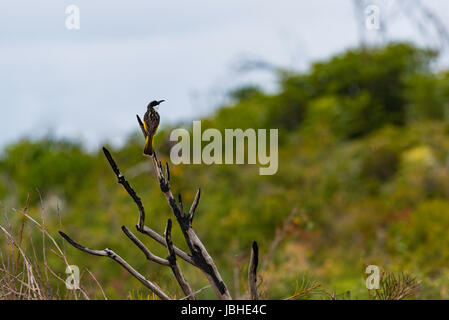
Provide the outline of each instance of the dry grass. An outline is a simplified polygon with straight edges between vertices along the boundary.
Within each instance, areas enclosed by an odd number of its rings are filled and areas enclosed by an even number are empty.
[[[51,254],[55,256],[66,266],[71,265],[65,253],[64,246],[59,244],[47,230],[45,226],[45,216],[43,206],[41,206],[41,216],[39,222],[28,214],[29,199],[23,210],[14,210],[15,214],[19,215],[19,226],[13,226],[5,209],[2,206],[3,220],[0,224],[0,236],[6,240],[0,242],[0,300],[73,300],[90,300],[97,292],[101,292],[102,298],[107,299],[103,289],[93,274],[87,269],[80,273],[80,288],[76,290],[68,290],[65,285],[67,274],[57,272],[49,265],[47,257]],[[42,241],[41,250],[36,250],[35,240],[32,236],[40,232]],[[84,287],[83,283],[88,284],[89,288]],[[89,278],[85,278],[86,274]]]
[[[381,276],[380,283],[380,288],[377,290],[373,290],[369,292],[371,299],[376,300],[401,300],[409,298],[413,298],[417,292],[421,284],[417,279],[406,273],[400,273],[396,274],[389,272],[383,272]]]

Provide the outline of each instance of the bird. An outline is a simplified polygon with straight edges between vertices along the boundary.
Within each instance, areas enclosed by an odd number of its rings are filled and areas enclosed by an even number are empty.
[[[143,123],[146,136],[144,151],[144,154],[151,156],[153,155],[153,142],[154,136],[159,126],[160,120],[160,116],[157,111],[156,107],[160,104],[166,100],[161,100],[157,101],[155,100],[148,103],[147,110],[144,116]]]

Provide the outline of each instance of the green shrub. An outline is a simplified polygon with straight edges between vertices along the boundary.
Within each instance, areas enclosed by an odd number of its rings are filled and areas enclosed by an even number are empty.
[[[399,163],[399,158],[396,152],[383,146],[368,153],[363,161],[362,168],[362,172],[363,176],[383,182],[387,181],[393,177],[396,173],[398,169]]]

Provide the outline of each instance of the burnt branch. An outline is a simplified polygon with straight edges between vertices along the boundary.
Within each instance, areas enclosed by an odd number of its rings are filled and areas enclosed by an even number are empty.
[[[136,225],[137,230],[142,233],[147,235],[159,243],[166,247],[167,247],[166,240],[165,238],[155,231],[145,225],[141,231]],[[177,256],[178,256],[187,262],[194,266],[196,266],[195,262],[193,261],[192,257],[182,250],[175,246],[174,245],[174,249]]]
[[[138,122],[141,130],[145,138],[147,137],[147,133],[145,129],[144,125],[142,121],[138,115],[136,115],[137,119]]]
[[[197,207],[199,203],[201,193],[201,189],[198,189],[198,190],[195,197],[193,202],[189,211],[189,217],[190,225],[194,224],[193,223],[194,215],[196,211]]]
[[[59,231],[60,235],[74,247],[82,251],[93,255],[100,256],[108,257],[118,263],[137,279],[146,287],[155,293],[160,299],[165,300],[171,300],[169,296],[161,290],[159,286],[151,281],[147,279],[130,265],[121,257],[112,250],[108,248],[102,250],[98,250],[90,249],[81,245],[76,242],[63,232]]]
[[[258,245],[256,241],[254,241],[252,247],[249,266],[248,271],[249,293],[251,301],[252,300],[258,300],[257,275],[257,271],[259,256],[259,252]]]
[[[182,217],[183,216],[185,215],[183,205],[182,198],[181,194],[178,194],[178,200],[181,213]]]
[[[182,290],[189,300],[195,300],[195,296],[193,290],[185,279],[177,263],[176,256],[173,246],[171,235],[172,223],[171,219],[168,219],[165,234],[168,252],[169,252],[169,257],[168,255],[167,259],[174,275]]]
[[[109,151],[103,146],[103,151],[111,167],[118,179],[118,183],[122,185],[137,205],[139,212],[139,218],[138,223],[139,229],[143,227],[145,219],[145,210],[141,200],[129,183],[121,173],[116,163],[112,157]]]
[[[149,236],[161,244],[167,247],[166,243],[165,238],[155,231],[145,225],[145,211],[144,207],[140,198],[120,171],[115,161],[109,151],[105,148],[102,149],[112,169],[117,177],[119,185],[120,183],[135,202],[138,208],[139,214],[138,224],[136,225],[136,229],[140,232]],[[181,258],[191,264],[195,265],[194,261],[193,261],[189,255],[180,249],[176,247],[174,247],[176,254]]]
[[[144,224],[145,222],[145,210],[140,198],[120,171],[110,152],[105,148],[102,149],[110,165],[118,180],[118,183],[122,185],[138,207],[139,215],[138,223],[135,228],[140,232],[149,236],[167,248],[171,254],[169,259],[173,260],[172,256],[175,256],[174,261],[176,261],[176,255],[192,265],[196,266],[196,264],[190,255],[173,245],[170,235],[170,245],[167,244],[167,238],[161,235]],[[60,235],[74,247],[82,251],[93,255],[109,257],[121,265],[144,285],[151,290],[162,299],[171,299],[156,284],[148,280],[138,272],[122,258],[110,249],[98,250],[90,249],[79,244],[69,237],[64,232],[60,231]],[[172,261],[160,257],[154,254],[126,227],[122,225],[122,230],[125,234],[145,255],[148,260],[162,265],[171,267],[177,280],[180,284],[184,292],[190,299],[194,299],[194,293],[183,277],[178,265],[173,265]]]
[[[168,182],[170,181],[170,173],[168,163],[166,163],[166,168],[165,175]]]
[[[124,226],[122,226],[122,230],[129,239],[143,252],[147,259],[147,260],[155,262],[161,265],[168,266],[170,266],[170,262],[168,260],[155,255],[134,235],[129,229]]]
[[[192,258],[197,267],[202,270],[212,287],[215,293],[219,299],[228,300],[232,299],[230,294],[212,258],[203,244],[192,228],[191,219],[194,215],[184,215],[177,203],[172,193],[168,176],[164,176],[161,162],[157,159],[156,151],[149,157],[151,157],[156,174],[161,190],[165,197],[180,227],[188,247],[191,253]],[[194,201],[192,213],[194,213],[199,201],[199,193]],[[166,168],[169,166],[166,163]]]
[[[190,255],[174,245],[171,237],[172,223],[171,219],[168,220],[164,236],[145,225],[145,210],[141,199],[120,171],[110,152],[106,148],[102,149],[112,169],[118,180],[133,200],[137,207],[139,212],[138,222],[136,226],[137,231],[150,237],[167,248],[169,256],[165,259],[154,254],[126,227],[122,225],[122,231],[143,253],[148,260],[171,268],[175,278],[186,296],[184,299],[194,300],[197,292],[192,289],[184,277],[177,262],[177,256],[201,270],[205,275],[218,298],[224,300],[230,300],[231,296],[212,258],[192,227],[193,219],[200,200],[201,190],[198,190],[188,213],[184,212],[183,200],[181,194],[178,195],[178,203],[174,198],[170,184],[170,171],[168,163],[165,164],[165,175],[162,163],[158,159],[155,151],[151,156],[153,165],[160,188],[166,199],[179,225],[190,252]],[[92,255],[108,257],[117,262],[144,285],[151,290],[161,299],[170,300],[169,296],[161,290],[157,284],[147,279],[130,265],[122,258],[110,249],[98,250],[90,249],[79,244],[60,230],[60,235],[74,247],[82,251]],[[249,272],[250,290],[251,299],[258,299],[257,286],[258,246],[254,241],[251,256]],[[138,123],[144,136],[147,135],[142,120],[137,116]]]

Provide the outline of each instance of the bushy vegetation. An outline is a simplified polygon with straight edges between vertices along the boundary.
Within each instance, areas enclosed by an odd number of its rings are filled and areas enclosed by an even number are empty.
[[[320,289],[336,295],[297,295],[310,298],[344,297],[349,290],[352,298],[368,298],[365,282],[365,266],[373,264],[392,272],[408,272],[422,282],[416,298],[449,298],[449,249],[447,231],[449,227],[449,124],[447,118],[449,99],[449,72],[433,71],[432,62],[437,53],[404,43],[377,48],[355,49],[311,66],[307,72],[299,74],[288,70],[278,70],[279,90],[273,95],[251,86],[234,90],[229,103],[202,121],[204,128],[279,128],[279,172],[273,176],[260,176],[256,165],[186,165],[172,166],[173,190],[182,193],[186,204],[193,200],[195,188],[201,186],[203,195],[194,226],[219,266],[233,296],[240,296],[247,289],[243,280],[251,241],[257,240],[261,249],[262,271],[261,290],[265,298],[289,298],[305,283],[321,283]],[[166,269],[147,263],[139,251],[130,247],[119,231],[121,225],[134,226],[137,219],[137,209],[117,182],[101,152],[86,152],[80,144],[45,139],[37,141],[23,140],[6,147],[0,161],[0,198],[7,211],[22,207],[30,194],[30,216],[38,216],[42,205],[45,209],[46,227],[55,237],[59,226],[58,209],[65,229],[82,243],[94,248],[112,248],[161,285],[182,295]],[[170,211],[151,175],[151,166],[142,155],[143,140],[137,133],[130,136],[125,145],[113,151],[125,175],[139,193],[148,210],[148,224],[162,233]],[[141,285],[112,262],[89,256],[68,247],[67,253],[72,263],[92,271],[110,298],[126,298]],[[160,130],[155,143],[163,160],[169,160],[169,126]],[[197,290],[208,284],[189,265],[182,265],[188,280]],[[48,259],[63,276],[65,267],[58,257],[50,254]],[[156,254],[166,255],[165,248],[149,243]],[[21,216],[10,214],[10,219],[20,226]],[[174,240],[182,246],[181,235],[175,229]],[[198,297],[213,297],[212,293],[205,289]],[[304,280],[304,273],[313,280]]]

